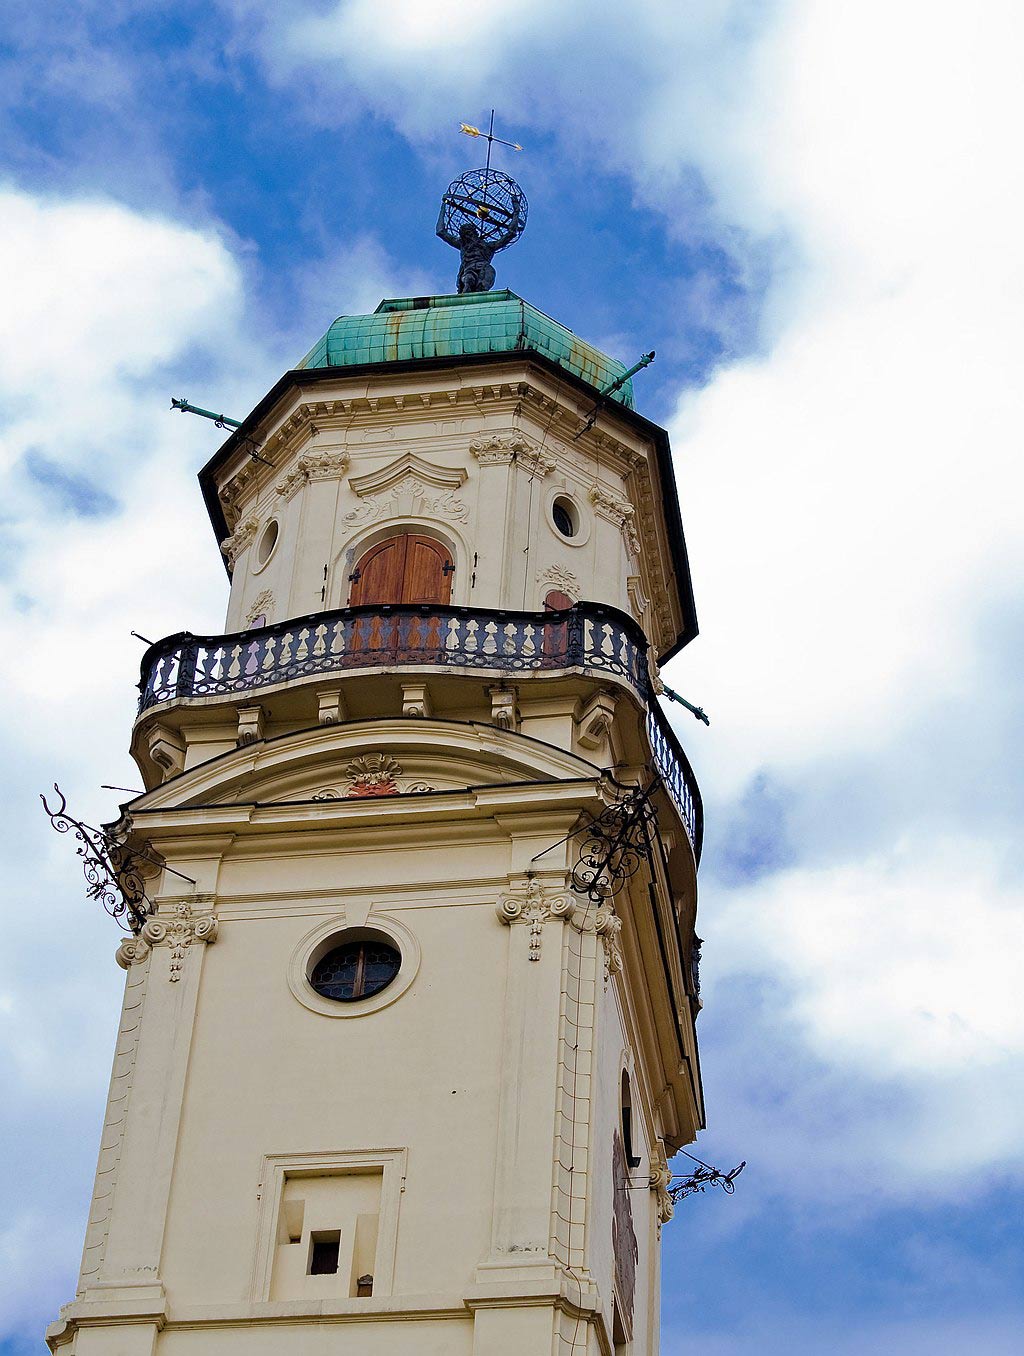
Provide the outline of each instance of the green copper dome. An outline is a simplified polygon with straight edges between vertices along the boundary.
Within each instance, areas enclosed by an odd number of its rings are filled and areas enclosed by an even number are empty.
[[[297,367],[305,369],[489,353],[500,354],[533,350],[562,366],[600,391],[614,383],[627,369],[509,291],[384,300],[372,315],[340,316]],[[631,381],[626,382],[610,396],[631,410],[634,406]]]

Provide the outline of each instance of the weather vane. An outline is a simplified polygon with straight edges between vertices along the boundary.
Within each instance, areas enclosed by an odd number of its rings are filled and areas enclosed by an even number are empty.
[[[460,251],[461,259],[457,285],[459,293],[488,291],[495,285],[495,271],[491,262],[494,254],[517,241],[526,226],[528,205],[525,195],[512,177],[490,167],[492,145],[496,142],[518,151],[523,150],[519,144],[493,135],[494,111],[492,109],[488,133],[466,123],[460,124],[460,132],[473,137],[485,137],[488,144],[485,168],[467,172],[451,183],[442,201],[436,228],[437,236]]]

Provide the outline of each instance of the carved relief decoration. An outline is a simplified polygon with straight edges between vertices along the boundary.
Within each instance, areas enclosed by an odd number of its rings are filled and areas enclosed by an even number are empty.
[[[619,528],[633,557],[639,559],[641,546],[635,523],[635,509],[627,499],[608,490],[604,487],[593,483],[589,492],[589,497],[596,511]]]
[[[469,508],[452,490],[432,496],[426,484],[411,473],[391,486],[389,491],[368,497],[363,504],[345,515],[345,522],[353,527],[395,516],[445,517],[457,522],[469,522]]]
[[[420,780],[399,780],[402,773],[402,766],[394,759],[382,754],[370,754],[355,759],[345,768],[352,780],[345,786],[330,785],[322,787],[311,796],[313,802],[330,802],[353,798],[428,793],[437,789],[433,784]]]
[[[555,469],[556,462],[533,445],[526,437],[519,433],[503,434],[492,433],[475,439],[470,445],[470,451],[480,465],[503,464],[516,464],[532,476],[544,477]]]
[[[209,895],[179,899],[174,904],[173,911],[168,918],[149,917],[138,936],[125,940],[118,949],[115,959],[122,968],[127,969],[133,964],[145,959],[151,949],[159,945],[167,945],[170,949],[170,982],[179,982],[187,948],[196,943],[211,943],[216,940],[219,924],[216,915],[209,911],[213,900]],[[207,911],[198,913],[192,904],[202,904]]]
[[[235,528],[232,534],[221,543],[221,551],[227,558],[230,566],[233,567],[240,554],[250,545],[260,525],[260,520],[256,514],[250,514],[242,519]]]
[[[674,1203],[669,1190],[672,1174],[664,1154],[659,1148],[657,1155],[652,1162],[649,1180],[651,1189],[656,1195],[656,1209],[659,1235],[662,1226],[674,1216]]]
[[[581,595],[580,583],[576,576],[570,571],[558,565],[551,565],[537,575],[538,584],[548,585],[563,592],[568,596],[578,601]]]
[[[258,616],[265,615],[269,622],[272,618],[274,603],[273,591],[265,589],[258,593],[249,608],[245,618],[245,626],[250,627]]]
[[[507,924],[526,923],[530,928],[529,959],[536,962],[540,959],[543,924],[552,919],[568,922],[581,933],[592,933],[601,939],[604,958],[604,979],[606,986],[611,975],[621,970],[623,962],[619,938],[622,926],[621,920],[609,904],[596,909],[586,900],[571,892],[547,892],[532,875],[525,882],[511,886],[509,891],[499,896],[495,909],[499,920]]]
[[[603,905],[595,910],[589,901],[579,901],[569,920],[581,933],[592,932],[601,939],[604,961],[604,983],[606,987],[612,974],[622,970],[623,962],[620,940],[622,921],[610,905]]]
[[[276,493],[284,498],[285,502],[291,499],[297,491],[310,481],[340,478],[349,466],[349,456],[345,451],[338,449],[310,449],[300,455],[294,466],[275,486]]]
[[[565,920],[571,918],[576,905],[574,897],[567,893],[549,893],[544,891],[535,877],[528,877],[524,883],[513,887],[509,893],[503,893],[497,901],[496,912],[499,920],[506,924],[523,923],[529,926],[529,961],[540,961],[543,926],[549,920]]]
[[[219,498],[228,527],[233,531],[241,516],[243,500],[247,497],[250,489],[254,489],[257,473],[256,466],[251,461],[240,469],[219,491]]]

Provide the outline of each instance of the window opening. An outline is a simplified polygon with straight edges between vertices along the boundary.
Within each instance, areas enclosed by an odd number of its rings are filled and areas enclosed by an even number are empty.
[[[339,1257],[341,1237],[340,1230],[311,1231],[311,1239],[308,1275],[322,1275],[337,1274],[339,1267]]]
[[[347,1002],[374,995],[390,984],[397,974],[401,964],[401,956],[396,948],[379,939],[371,938],[348,942],[332,949],[317,962],[310,976],[310,984],[322,996],[338,1001]]]
[[[570,500],[560,496],[554,500],[551,511],[553,523],[560,534],[570,539],[576,535],[578,528],[578,522],[575,509]]]
[[[640,1166],[641,1160],[640,1156],[635,1154],[633,1145],[631,1091],[628,1073],[624,1070],[622,1076],[622,1100],[621,1115],[623,1146],[625,1158],[630,1169],[635,1169]]]
[[[259,540],[257,548],[257,555],[258,565],[261,567],[267,564],[276,546],[279,534],[279,523],[275,520],[271,520],[264,530]]]

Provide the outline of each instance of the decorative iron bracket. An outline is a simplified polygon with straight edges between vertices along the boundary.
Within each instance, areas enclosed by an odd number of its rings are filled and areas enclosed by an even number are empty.
[[[145,892],[143,866],[145,862],[160,864],[155,857],[127,845],[128,830],[118,831],[116,824],[110,828],[96,828],[68,814],[66,798],[55,782],[54,789],[61,803],[52,810],[41,792],[40,799],[53,828],[60,834],[73,832],[78,844],[75,851],[81,860],[89,898],[97,900],[124,930],[137,936],[155,907]],[[178,872],[172,873],[195,884],[192,880]]]
[[[724,1173],[712,1165],[707,1164],[691,1155],[685,1154],[699,1166],[688,1175],[674,1175],[668,1185],[667,1192],[673,1203],[677,1203],[691,1194],[702,1193],[710,1186],[717,1186],[730,1195],[735,1192],[735,1180],[747,1165],[745,1159],[729,1173]]]
[[[571,873],[572,887],[599,907],[618,893],[638,869],[642,861],[651,861],[651,833],[656,819],[651,797],[662,779],[655,777],[646,788],[636,788],[583,828],[577,861]]]

